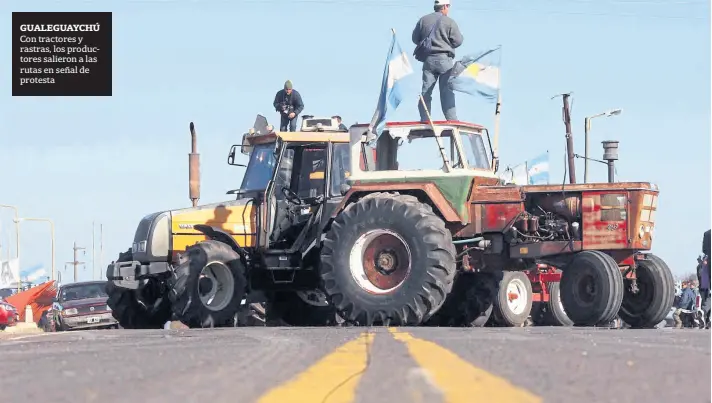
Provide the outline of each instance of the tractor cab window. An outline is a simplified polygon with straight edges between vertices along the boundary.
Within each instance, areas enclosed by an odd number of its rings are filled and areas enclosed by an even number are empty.
[[[350,168],[350,149],[349,144],[333,144],[333,151],[332,164],[331,171],[330,196],[341,196],[341,186],[347,183],[347,180],[350,174],[349,170]]]
[[[290,149],[294,152],[293,164],[295,168],[291,176],[290,189],[296,193],[301,198],[306,198],[317,197],[323,195],[325,190],[326,149],[324,146],[315,147],[313,146],[298,146]]]
[[[480,134],[462,131],[460,133],[465,155],[469,166],[476,169],[490,169],[491,167],[488,156],[482,136]]]
[[[250,155],[248,165],[245,172],[240,189],[248,191],[257,190],[262,190],[266,189],[267,184],[271,179],[273,174],[276,161],[274,153],[275,146],[272,142],[271,144],[260,144],[254,146]]]
[[[390,129],[389,132],[384,132],[376,142],[376,164],[377,170],[443,170],[443,161],[432,129],[409,130],[401,132],[396,129]],[[455,168],[463,167],[453,134],[453,130],[447,129],[441,132],[441,143],[444,147],[444,151],[451,164]]]

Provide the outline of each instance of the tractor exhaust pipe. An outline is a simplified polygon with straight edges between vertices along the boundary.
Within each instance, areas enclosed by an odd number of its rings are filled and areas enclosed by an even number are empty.
[[[193,207],[196,207],[200,198],[200,156],[197,152],[197,135],[196,135],[194,123],[190,121],[191,145],[191,152],[189,155],[189,196]]]
[[[603,141],[602,143],[604,151],[603,159],[607,161],[608,169],[608,182],[612,184],[615,180],[615,161],[618,160],[618,141],[608,140],[610,141]]]

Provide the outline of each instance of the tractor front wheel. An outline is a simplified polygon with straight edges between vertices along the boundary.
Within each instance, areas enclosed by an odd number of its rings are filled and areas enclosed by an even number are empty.
[[[155,284],[152,280],[148,280],[143,289],[136,290],[117,287],[112,281],[108,281],[105,286],[105,291],[108,296],[107,305],[111,310],[112,315],[123,329],[162,329],[171,317],[170,302],[166,296],[157,292],[150,292],[148,287],[152,287],[151,291],[159,290],[161,285]],[[132,261],[132,254],[130,250],[120,253],[117,262]],[[57,326],[57,331],[62,330],[61,326]]]
[[[504,271],[501,275],[496,296],[494,300],[494,308],[491,321],[494,325],[506,327],[518,327],[523,326],[529,317],[531,312],[533,296],[531,282],[525,273],[517,271]]]
[[[663,260],[652,254],[647,254],[645,259],[637,261],[636,276],[636,287],[633,287],[633,281],[629,279],[624,279],[625,291],[619,315],[624,322],[633,328],[653,328],[665,318],[673,305],[675,296],[674,279],[671,271]]]
[[[455,251],[450,232],[446,228],[443,220],[433,213],[432,209],[412,196],[380,193],[369,195],[345,208],[336,218],[326,236],[322,250],[320,275],[329,301],[347,322],[369,326],[374,324],[393,325],[419,325],[439,310],[451,289],[456,270]]]
[[[604,325],[610,323],[617,315],[623,299],[623,277],[615,259],[600,251],[584,251],[576,254],[568,265],[564,267],[560,283],[561,300],[564,310],[575,326],[589,326]]]
[[[241,311],[242,300],[245,296],[247,283],[245,275],[245,268],[238,254],[226,244],[218,241],[208,240],[189,247],[181,257],[179,263],[168,282],[170,290],[169,294],[172,304],[173,311],[180,321],[191,328],[210,327],[221,327],[234,326],[236,317]]]

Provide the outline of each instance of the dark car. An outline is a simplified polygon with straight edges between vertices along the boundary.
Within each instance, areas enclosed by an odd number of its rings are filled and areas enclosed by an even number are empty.
[[[68,284],[60,286],[52,307],[53,315],[56,329],[62,331],[79,329],[118,327],[118,323],[113,317],[110,309],[107,304],[108,296],[104,289],[107,281],[89,281]]]

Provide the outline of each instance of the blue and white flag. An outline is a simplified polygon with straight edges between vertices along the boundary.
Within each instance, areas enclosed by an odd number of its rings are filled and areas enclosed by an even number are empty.
[[[396,36],[394,31],[384,70],[381,89],[377,107],[369,127],[370,132],[380,136],[385,126],[387,114],[398,107],[402,99],[402,85],[401,80],[414,72],[407,55],[401,48],[397,41]]]
[[[475,96],[479,95],[489,100],[496,100],[500,85],[500,75],[499,60],[495,61],[494,58],[499,55],[500,46],[496,48],[476,54],[467,55],[455,63],[451,71],[451,75],[448,81],[448,86],[454,91],[463,92]]]
[[[528,183],[532,185],[549,184],[549,158],[548,151],[531,160],[527,161],[527,169]]]

